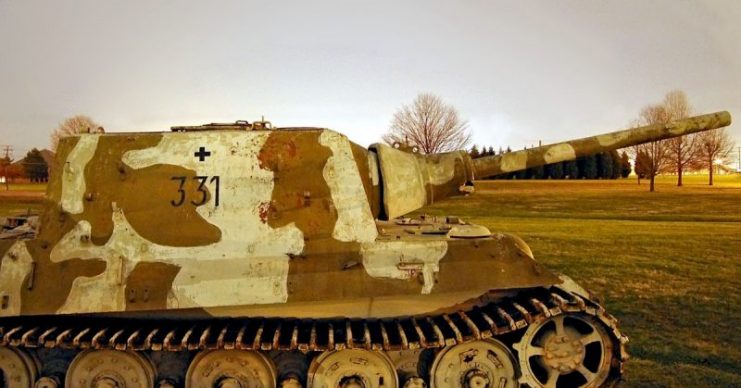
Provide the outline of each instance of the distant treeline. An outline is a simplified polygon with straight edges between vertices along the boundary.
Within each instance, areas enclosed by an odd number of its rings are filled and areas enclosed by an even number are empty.
[[[613,151],[586,156],[572,161],[560,162],[532,168],[521,171],[494,176],[488,179],[615,179],[628,177],[631,172],[631,167],[627,153],[614,150]],[[474,145],[469,153],[473,159],[481,157],[507,153],[512,151],[508,146],[506,150],[499,149],[497,154],[492,147],[483,147],[481,151]]]

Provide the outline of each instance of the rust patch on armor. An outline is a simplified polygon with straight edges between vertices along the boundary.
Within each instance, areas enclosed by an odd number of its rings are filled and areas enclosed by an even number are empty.
[[[258,210],[260,220],[264,223],[267,223],[269,214],[270,214],[271,210],[271,203],[269,202],[264,202],[259,205]]]
[[[35,263],[35,269],[30,275],[32,279],[25,278],[25,284],[33,284],[32,288],[24,287],[21,293],[21,315],[46,314],[56,311],[63,306],[71,290],[74,280],[80,277],[92,277],[103,273],[106,266],[105,261],[96,259],[92,260],[69,259],[59,263],[51,262],[50,257],[51,246],[43,240],[31,240],[25,244]]]
[[[180,270],[179,266],[170,264],[154,262],[139,262],[134,268],[128,277],[125,290],[127,311],[140,310],[166,309],[167,305],[167,298],[175,278]]]
[[[260,206],[260,218],[267,221],[272,228],[278,228],[293,223],[303,232],[305,239],[309,239],[324,236],[330,236],[337,218],[337,213],[330,194],[330,188],[322,176],[322,172],[327,160],[332,154],[330,149],[319,144],[320,131],[297,131],[292,133],[288,132],[270,136],[263,146],[258,156],[260,167],[273,172],[275,182],[269,206]]]

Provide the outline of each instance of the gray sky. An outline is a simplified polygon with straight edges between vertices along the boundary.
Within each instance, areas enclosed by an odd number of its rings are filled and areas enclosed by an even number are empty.
[[[0,1],[0,143],[16,147],[16,158],[31,147],[48,147],[50,131],[67,116],[88,114],[110,131],[169,130],[169,126],[241,119],[254,120],[263,115],[277,125],[326,126],[347,134],[353,141],[365,145],[378,141],[388,127],[393,111],[423,91],[435,93],[456,107],[469,122],[476,143],[517,148],[542,141],[552,142],[626,127],[643,105],[660,101],[668,90],[685,89],[697,113],[728,110],[741,122],[741,1],[525,1],[521,2],[355,1],[240,2],[214,1]],[[741,140],[740,123],[730,127],[735,140]]]

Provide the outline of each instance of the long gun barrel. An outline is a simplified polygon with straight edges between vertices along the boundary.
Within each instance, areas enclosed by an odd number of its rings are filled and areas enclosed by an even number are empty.
[[[383,213],[377,215],[383,218],[394,218],[450,196],[472,191],[472,180],[526,169],[548,164],[571,160],[584,156],[654,141],[662,140],[727,126],[731,124],[731,115],[725,111],[660,124],[638,127],[504,154],[473,159],[464,150],[437,154],[422,155],[405,152],[382,144],[371,145],[371,158],[377,158],[382,189],[379,198],[382,206],[377,206]]]
[[[493,156],[479,158],[472,160],[475,178],[483,178],[518,171],[547,164],[572,160],[580,157],[636,145],[649,142],[667,139],[727,126],[731,124],[731,116],[727,111],[723,111],[675,121],[665,124],[657,124],[622,130],[595,136],[574,140]]]

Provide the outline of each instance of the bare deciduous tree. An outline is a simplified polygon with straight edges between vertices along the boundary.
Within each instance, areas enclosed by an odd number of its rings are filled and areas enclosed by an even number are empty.
[[[699,151],[700,157],[708,168],[709,172],[709,185],[713,185],[713,168],[716,161],[725,159],[730,153],[734,146],[734,144],[725,128],[715,129],[698,134]]]
[[[51,135],[51,149],[55,152],[59,141],[62,137],[83,133],[91,133],[99,131],[102,131],[102,127],[91,119],[90,117],[83,115],[77,115],[66,119],[61,123],[60,123],[58,127],[54,129]]]
[[[404,143],[418,147],[421,152],[428,154],[463,149],[470,143],[471,137],[466,121],[460,118],[456,109],[442,101],[439,97],[428,93],[423,93],[418,95],[411,105],[403,105],[394,115],[389,132],[383,136],[383,140],[389,144]]]
[[[677,186],[682,186],[683,173],[696,161],[698,153],[698,135],[686,135],[666,140],[670,158],[677,176]],[[675,90],[670,92],[665,96],[663,104],[667,117],[667,121],[680,120],[690,116],[692,109],[685,93],[680,90]]]
[[[667,140],[661,141],[655,141],[642,144],[632,147],[633,154],[637,157],[641,153],[645,154],[644,160],[647,174],[650,181],[649,191],[655,192],[655,177],[660,173],[666,171],[671,164],[669,156],[669,149]],[[637,124],[644,125],[665,124],[669,122],[667,111],[663,104],[645,106],[641,111]]]

